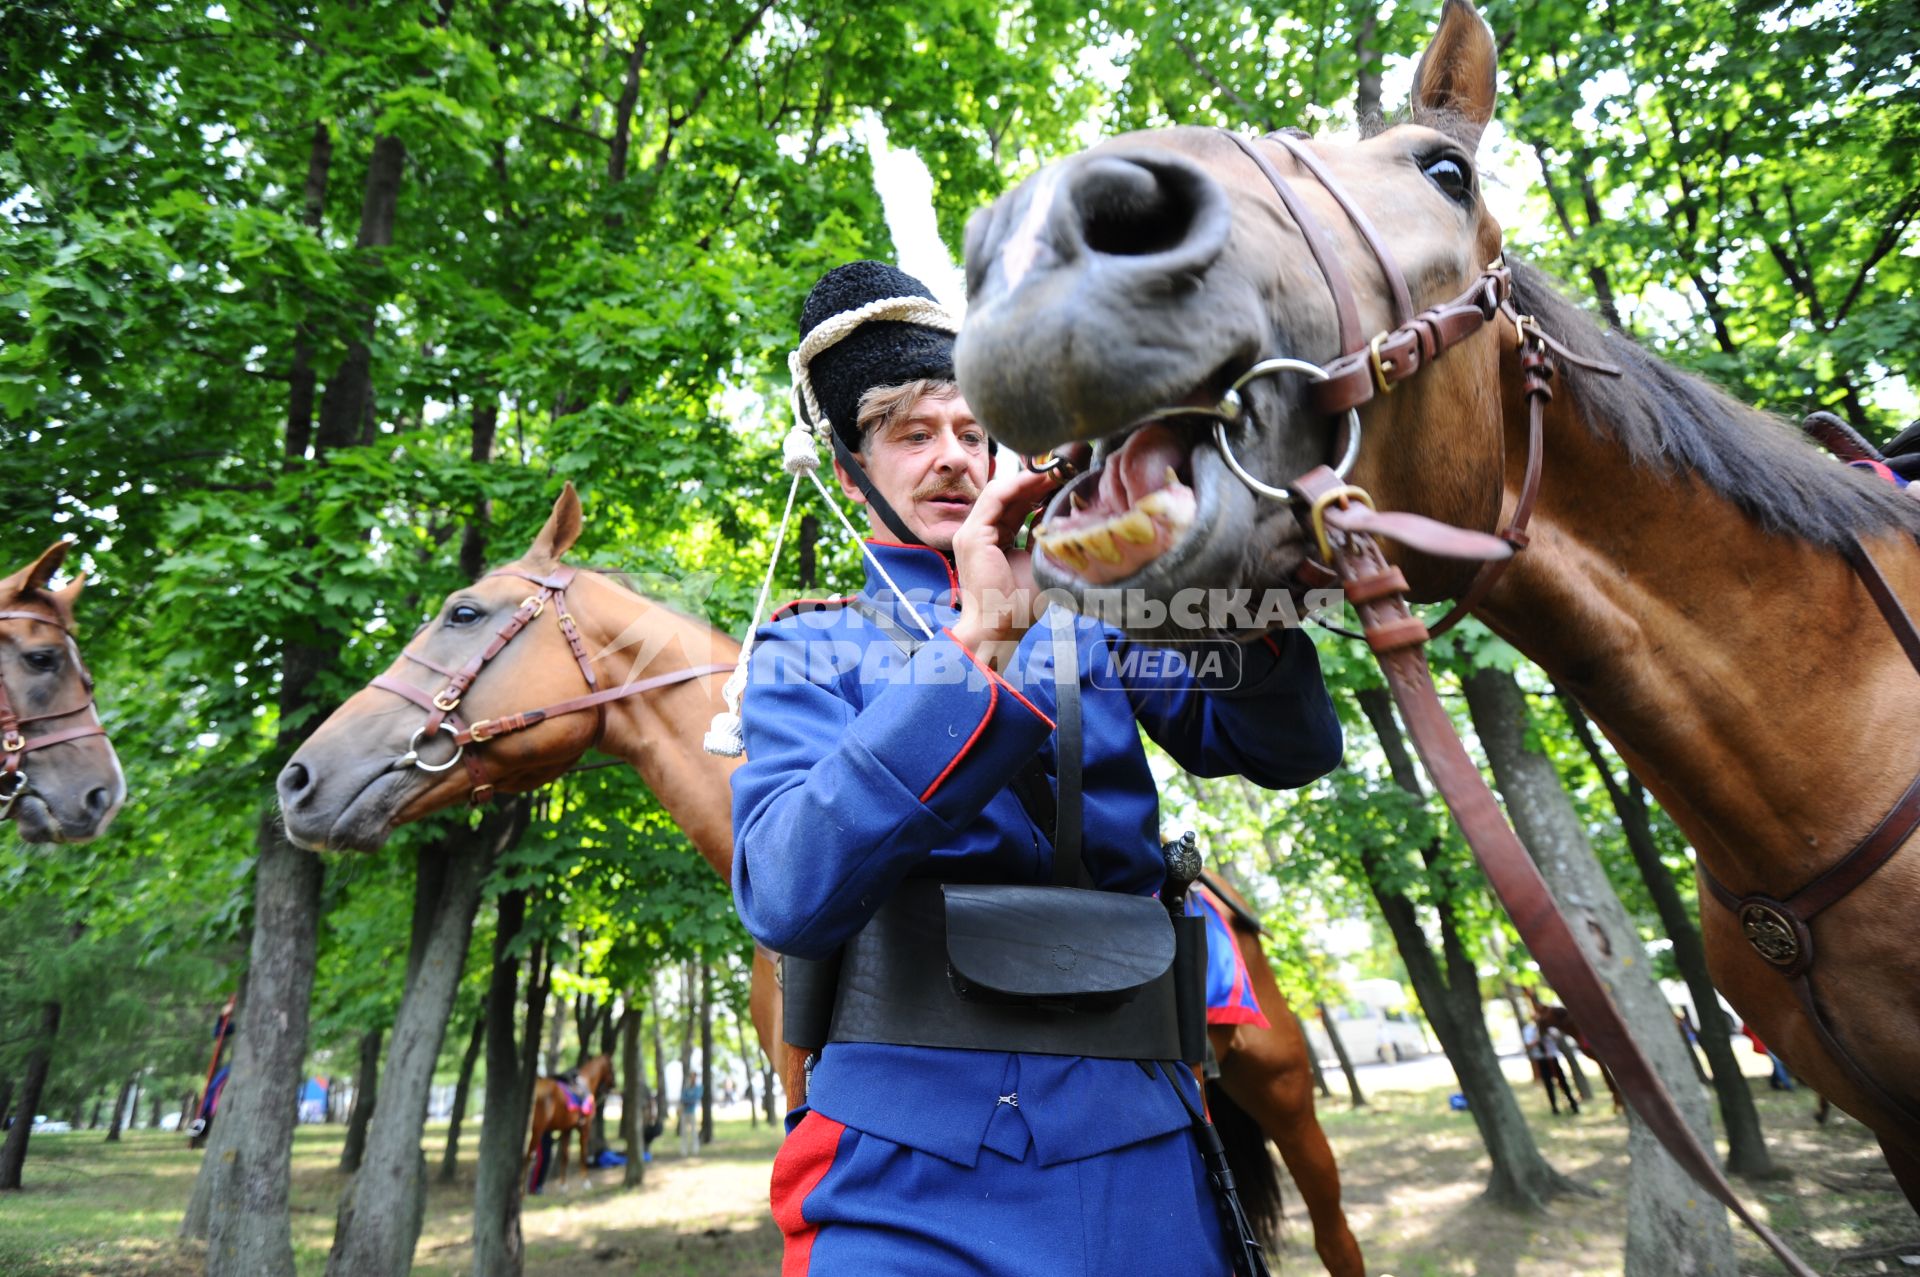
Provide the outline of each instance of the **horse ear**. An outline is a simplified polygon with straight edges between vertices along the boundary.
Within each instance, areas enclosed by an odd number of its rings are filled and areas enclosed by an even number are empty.
[[[31,565],[26,569],[22,588],[48,591],[54,575],[63,563],[71,547],[71,542],[61,540],[54,543]]]
[[[82,572],[75,576],[69,584],[58,591],[52,592],[51,597],[67,628],[72,629],[76,605],[86,582],[86,574]]]
[[[1411,106],[1413,120],[1451,135],[1471,149],[1477,149],[1479,139],[1494,110],[1497,69],[1495,44],[1489,27],[1468,0],[1445,0],[1438,30],[1415,70]]]
[[[575,543],[582,529],[582,512],[579,498],[573,484],[568,480],[556,501],[548,520],[532,543],[526,558],[547,562],[558,562]]]

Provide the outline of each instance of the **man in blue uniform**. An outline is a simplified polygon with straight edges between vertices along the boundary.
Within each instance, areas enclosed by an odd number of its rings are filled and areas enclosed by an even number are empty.
[[[1076,1053],[1076,1027],[1100,1016],[1020,1010],[1013,1017],[1060,1019],[1064,1036],[992,1040],[995,1011],[950,990],[936,933],[923,953],[899,912],[935,884],[1041,884],[1079,874],[1083,897],[1151,896],[1164,882],[1156,792],[1136,725],[1196,774],[1242,774],[1267,787],[1304,785],[1338,764],[1342,738],[1309,641],[1296,631],[1247,642],[1227,688],[1111,674],[1125,642],[1114,629],[1056,608],[1036,621],[1000,604],[1032,585],[1015,535],[1055,482],[1026,470],[992,478],[991,444],[951,382],[951,332],[917,279],[869,261],[830,271],[803,308],[799,400],[832,430],[842,488],[870,512],[867,581],[859,596],[780,612],[757,637],[743,710],[747,760],[734,777],[735,903],[755,939],[790,958],[845,961],[834,981],[834,1021],[773,1172],[773,1212],[787,1239],[785,1275],[1228,1274],[1233,1265],[1189,1125],[1196,1089],[1189,1071],[1140,1063],[1121,1047]],[[924,1014],[901,1005],[917,997],[949,1000]],[[946,895],[949,956],[957,905]],[[1059,737],[1078,738],[1062,768]],[[797,985],[787,976],[790,1028]],[[917,953],[916,971],[890,971]]]

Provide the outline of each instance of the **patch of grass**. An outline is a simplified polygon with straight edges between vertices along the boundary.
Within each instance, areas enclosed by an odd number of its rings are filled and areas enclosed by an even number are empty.
[[[1373,1274],[1397,1277],[1619,1277],[1625,1226],[1626,1123],[1606,1112],[1604,1097],[1577,1117],[1549,1115],[1539,1088],[1526,1085],[1515,1061],[1517,1093],[1544,1152],[1554,1166],[1600,1194],[1559,1199],[1541,1216],[1513,1215],[1481,1200],[1489,1165],[1470,1115],[1447,1109],[1447,1089],[1372,1092],[1367,1110],[1327,1103],[1321,1116],[1340,1164],[1348,1216]],[[590,1277],[597,1273],[676,1277],[776,1277],[781,1240],[768,1215],[766,1195],[778,1130],[723,1121],[715,1142],[693,1159],[675,1156],[671,1134],[660,1142],[641,1189],[627,1190],[620,1169],[595,1171],[591,1181],[526,1199],[527,1277]],[[175,1135],[140,1131],[108,1146],[97,1131],[34,1137],[26,1169],[27,1191],[0,1197],[0,1273],[8,1277],[201,1277],[204,1252],[174,1236],[201,1157]],[[1817,1126],[1810,1093],[1772,1093],[1761,1086],[1755,1094],[1782,1178],[1736,1186],[1818,1271],[1834,1271],[1843,1253],[1920,1237],[1920,1222],[1899,1196],[1868,1131],[1842,1116]],[[336,1168],[344,1127],[301,1127],[294,1148],[293,1224],[299,1277],[323,1277],[343,1177]],[[432,1185],[414,1272],[421,1277],[464,1277],[469,1270],[475,1133],[462,1138],[467,1153],[454,1186]],[[1305,1214],[1289,1185],[1290,1216],[1280,1270],[1297,1275],[1320,1272]],[[1750,1277],[1783,1271],[1753,1238],[1735,1229],[1739,1269]],[[445,1131],[432,1127],[425,1139],[432,1174]],[[1846,1264],[1843,1273],[1875,1272],[1869,1261]]]

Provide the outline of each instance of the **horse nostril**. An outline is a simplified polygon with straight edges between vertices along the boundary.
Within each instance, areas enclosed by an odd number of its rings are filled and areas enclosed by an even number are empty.
[[[312,777],[307,767],[298,761],[290,761],[283,770],[278,779],[278,787],[283,803],[290,803],[296,801],[308,791],[312,783]]]
[[[114,798],[113,791],[107,787],[95,787],[87,792],[83,800],[88,813],[96,818],[102,815],[113,806]]]
[[[1095,253],[1110,256],[1143,256],[1160,254],[1179,248],[1188,240],[1200,218],[1204,197],[1195,179],[1206,180],[1186,167],[1141,160],[1106,157],[1085,166],[1075,180],[1071,194],[1072,205],[1079,218],[1082,241]]]

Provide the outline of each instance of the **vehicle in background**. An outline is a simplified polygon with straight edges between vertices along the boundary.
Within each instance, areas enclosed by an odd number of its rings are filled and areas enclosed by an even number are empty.
[[[73,1131],[71,1124],[63,1120],[50,1120],[43,1115],[39,1115],[34,1118],[32,1129],[34,1133],[67,1133]]]
[[[1409,996],[1399,983],[1388,978],[1353,981],[1348,986],[1349,997],[1341,1003],[1328,1003],[1328,1012],[1349,1059],[1356,1064],[1378,1061],[1384,1063],[1413,1059],[1428,1054],[1430,1049],[1424,1026]],[[1317,1017],[1305,1019],[1309,1043],[1323,1063],[1336,1064],[1338,1057]]]

